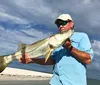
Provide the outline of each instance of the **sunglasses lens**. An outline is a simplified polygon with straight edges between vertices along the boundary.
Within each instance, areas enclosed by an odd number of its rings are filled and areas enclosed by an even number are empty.
[[[62,23],[62,27],[63,26],[67,24],[67,21],[63,21]]]
[[[63,26],[67,24],[69,22],[65,21],[60,21],[60,22],[55,24],[59,27],[61,24]]]

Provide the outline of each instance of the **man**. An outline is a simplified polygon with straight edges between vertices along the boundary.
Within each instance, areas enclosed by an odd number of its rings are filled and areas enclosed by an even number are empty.
[[[26,54],[24,57],[26,58],[23,60],[24,59],[18,60],[22,63],[35,63],[43,65],[54,65],[53,77],[51,78],[50,85],[86,85],[87,81],[86,83],[86,64],[90,64],[91,61],[93,57],[93,50],[92,50],[90,42],[88,37],[87,34],[79,32],[74,32],[74,33],[70,38],[65,41],[65,43],[54,51],[51,56],[45,64],[44,62],[45,58],[35,58],[33,59],[29,58]],[[58,27],[59,32],[61,32],[71,29],[73,30],[74,26],[74,22],[69,14],[61,14],[55,21],[55,23]]]

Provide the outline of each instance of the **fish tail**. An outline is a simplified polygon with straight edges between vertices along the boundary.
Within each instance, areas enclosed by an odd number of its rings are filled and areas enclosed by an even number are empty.
[[[0,73],[7,67],[9,63],[13,60],[12,55],[8,55],[10,56],[0,56]]]

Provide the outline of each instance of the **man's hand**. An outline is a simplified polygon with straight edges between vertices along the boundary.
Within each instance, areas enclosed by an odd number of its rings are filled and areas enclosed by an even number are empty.
[[[69,37],[62,46],[67,50],[70,51],[71,46],[72,47]]]
[[[31,60],[27,54],[23,54],[21,59],[18,60],[20,63],[27,64],[31,61],[32,61],[32,58]]]

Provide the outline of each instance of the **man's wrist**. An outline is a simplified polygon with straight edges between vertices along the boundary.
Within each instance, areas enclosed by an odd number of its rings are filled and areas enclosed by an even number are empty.
[[[33,63],[33,59],[31,57],[28,61],[28,63]]]
[[[69,53],[72,51],[73,47],[72,45],[67,49]]]

